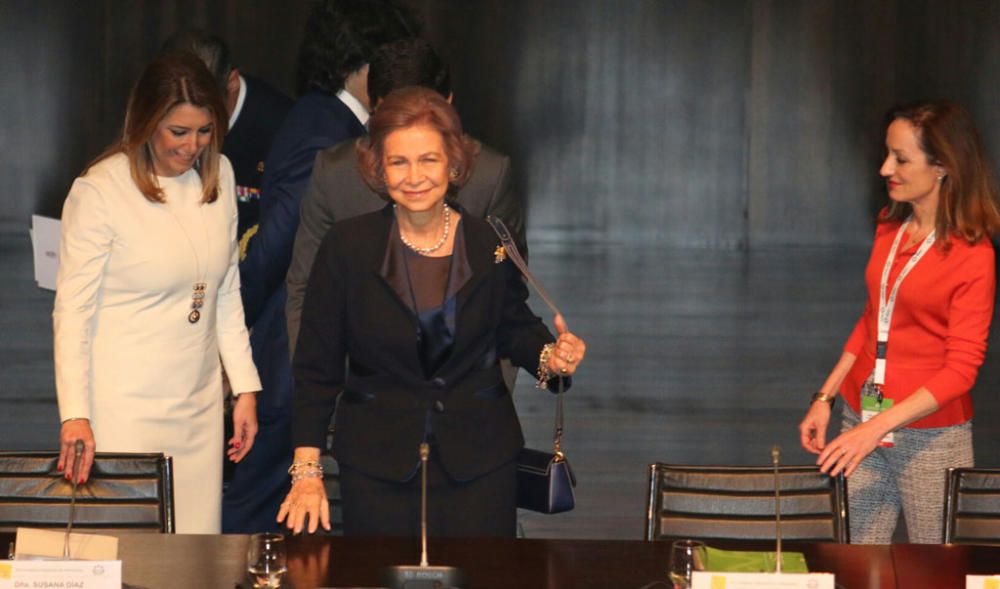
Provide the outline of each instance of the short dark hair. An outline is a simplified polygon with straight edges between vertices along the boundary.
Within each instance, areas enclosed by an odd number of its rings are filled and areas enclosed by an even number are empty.
[[[427,125],[441,134],[450,170],[448,195],[454,197],[471,176],[480,147],[476,141],[464,134],[459,116],[450,103],[436,91],[421,86],[411,86],[391,92],[384,98],[369,120],[369,134],[357,141],[358,166],[364,180],[372,190],[387,199],[387,190],[384,180],[383,158],[385,140],[392,132],[417,125]]]
[[[451,94],[451,82],[448,67],[434,50],[428,41],[420,38],[409,38],[399,40],[380,46],[375,50],[369,63],[368,92],[370,103],[373,107],[393,90],[408,86],[421,86],[432,89],[446,98]]]
[[[308,18],[298,58],[298,90],[300,94],[313,90],[335,93],[341,89],[348,76],[370,62],[374,50],[380,45],[402,38],[418,36],[419,26],[412,12],[398,0],[321,0],[315,4]]]
[[[225,96],[229,74],[234,69],[229,48],[222,38],[201,29],[191,29],[184,31],[177,32],[165,41],[161,49],[161,53],[189,52],[199,58],[206,66],[219,85]]]

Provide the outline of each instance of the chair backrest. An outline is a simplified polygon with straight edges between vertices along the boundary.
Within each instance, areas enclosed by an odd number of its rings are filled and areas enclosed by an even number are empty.
[[[770,540],[776,537],[775,512],[775,483],[773,467],[742,467],[675,465],[657,463],[649,465],[649,487],[646,534],[646,540],[663,540],[683,538],[749,540]],[[791,540],[848,543],[849,536],[845,481],[842,476],[830,477],[822,473],[814,466],[781,466],[779,470],[782,539]]]
[[[320,460],[324,470],[323,479],[329,505],[329,509],[331,528],[329,535],[343,535],[343,515],[342,498],[340,490],[339,471],[337,463],[333,457],[327,453],[323,453]]]
[[[332,454],[333,424],[332,419],[327,435],[327,442],[326,447],[321,454],[320,460],[323,470],[323,481],[328,501],[331,529],[328,535],[343,535],[343,503],[340,487],[339,466]]]
[[[172,459],[161,454],[97,453],[87,484],[78,485],[74,529],[139,532],[143,531],[173,533],[174,526]],[[18,527],[55,528],[66,527],[73,485],[57,470],[58,452],[0,452],[0,531],[12,531]]]
[[[1000,469],[972,468],[950,468],[947,476],[944,532],[944,542],[960,544],[989,544],[1000,545]]]

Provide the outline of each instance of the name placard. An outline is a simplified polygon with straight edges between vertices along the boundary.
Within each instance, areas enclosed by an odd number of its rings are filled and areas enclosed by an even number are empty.
[[[966,575],[966,589],[1000,589],[1000,575]]]
[[[0,561],[0,589],[121,589],[121,561]]]
[[[748,573],[695,571],[692,575],[692,589],[834,589],[834,575],[829,573],[784,573],[780,574],[770,573]]]

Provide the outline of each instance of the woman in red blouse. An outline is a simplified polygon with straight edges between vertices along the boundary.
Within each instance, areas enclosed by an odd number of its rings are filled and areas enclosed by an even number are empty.
[[[995,292],[994,250],[989,239],[1000,227],[997,192],[982,143],[968,112],[948,101],[908,105],[890,112],[886,134],[886,156],[879,173],[885,178],[890,202],[879,214],[871,256],[865,273],[868,295],[865,309],[848,340],[841,357],[818,392],[799,428],[803,448],[818,455],[817,463],[824,472],[849,476],[850,539],[857,543],[890,543],[901,509],[911,543],[941,543],[946,468],[973,465],[971,425],[972,407],[969,394],[985,354]],[[829,443],[824,442],[833,402],[839,393],[845,401],[841,434]]]

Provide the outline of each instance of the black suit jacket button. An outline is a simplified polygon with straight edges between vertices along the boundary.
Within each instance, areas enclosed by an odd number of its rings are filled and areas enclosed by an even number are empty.
[[[430,382],[434,387],[442,389],[446,387],[447,383],[444,379],[440,377],[436,377]]]
[[[445,409],[445,407],[442,401],[438,400],[439,401],[435,401],[433,406],[434,410],[435,411],[439,413],[443,413]]]

